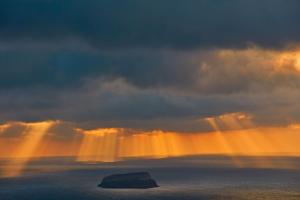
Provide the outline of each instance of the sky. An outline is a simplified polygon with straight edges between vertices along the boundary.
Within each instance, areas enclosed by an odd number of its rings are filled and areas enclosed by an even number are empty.
[[[300,2],[296,0],[254,0],[250,1],[232,0],[163,0],[84,0],[0,0],[0,141],[7,146],[1,148],[0,157],[9,157],[11,146],[22,146],[32,133],[41,133],[34,141],[38,144],[42,140],[52,140],[51,149],[56,149],[56,145],[67,143],[71,150],[64,151],[64,155],[86,152],[78,143],[85,144],[87,135],[109,135],[110,140],[115,141],[125,137],[128,141],[135,135],[164,135],[167,143],[176,137],[179,143],[189,143],[193,134],[201,139],[206,134],[217,134],[219,139],[207,139],[207,144],[214,140],[231,140],[226,137],[235,138],[236,143],[245,144],[245,137],[257,137],[248,133],[254,130],[255,134],[260,133],[255,140],[261,141],[260,147],[256,152],[270,152],[268,145],[264,145],[269,139],[262,139],[271,132],[277,133],[276,141],[287,141],[283,144],[274,143],[272,153],[300,154],[300,150],[293,146],[293,140],[299,138],[300,108],[300,28],[298,24],[300,19]],[[248,153],[236,147],[232,148],[232,142],[222,141],[210,148],[186,150],[186,147],[180,147],[185,153],[169,150],[171,155],[189,154],[193,152],[228,153]],[[109,142],[109,146],[121,148],[119,143]],[[105,153],[111,161],[111,150]],[[163,143],[158,149],[164,149],[167,144]],[[32,155],[35,150],[31,149],[26,155]],[[151,148],[143,152],[155,151]],[[221,144],[223,150],[217,150]],[[119,157],[125,156],[121,152]]]

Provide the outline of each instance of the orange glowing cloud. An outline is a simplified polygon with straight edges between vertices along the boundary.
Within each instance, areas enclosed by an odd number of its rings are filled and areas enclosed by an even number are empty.
[[[295,71],[300,73],[300,52],[298,51],[293,51],[289,52],[285,52],[281,53],[277,56],[276,62],[277,62],[278,69],[283,70]]]
[[[8,124],[3,124],[5,125],[0,125],[0,135],[8,128],[11,126]]]
[[[257,48],[251,48],[243,50],[232,50],[230,49],[217,51],[217,55],[220,60],[226,65],[235,63],[241,60],[246,61],[247,66],[259,66],[262,70],[269,69],[271,73],[274,72],[300,72],[300,50],[298,49],[283,51],[265,50]]]

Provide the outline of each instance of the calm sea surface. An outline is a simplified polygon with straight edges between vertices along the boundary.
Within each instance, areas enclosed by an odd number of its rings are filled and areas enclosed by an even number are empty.
[[[70,158],[62,158],[42,159],[33,161],[26,167],[25,172],[22,176],[11,178],[0,177],[0,200],[107,200],[199,200],[206,200],[227,199],[231,200],[244,199],[257,199],[300,200],[300,158],[240,158],[244,166],[236,166],[230,158],[220,157],[190,157],[188,158],[182,158],[155,160],[130,161],[114,163],[104,163],[100,164],[90,163],[78,163]],[[113,190],[97,188],[97,185],[104,176],[115,173],[139,172],[137,171],[148,171],[160,186],[159,188],[142,190],[130,189]],[[1,167],[7,165],[5,161],[0,162]],[[267,160],[268,165],[262,165]]]

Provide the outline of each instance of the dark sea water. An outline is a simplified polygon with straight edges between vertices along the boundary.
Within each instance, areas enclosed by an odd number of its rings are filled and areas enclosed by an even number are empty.
[[[0,177],[0,200],[115,200],[207,200],[236,200],[240,199],[275,200],[300,200],[300,162],[299,158],[278,158],[269,160],[274,166],[263,167],[254,165],[254,161],[246,158],[242,158],[245,163],[252,163],[253,164],[243,168],[234,166],[229,158],[211,157],[191,157],[185,158],[154,160],[130,161],[114,163],[86,163],[84,164],[76,162],[69,158],[57,159],[46,159],[36,160],[30,163],[25,170],[24,175],[12,178]],[[97,187],[103,177],[115,173],[139,172],[140,171],[148,171],[161,187],[150,189],[103,189]],[[1,161],[1,166],[5,166],[5,161]]]

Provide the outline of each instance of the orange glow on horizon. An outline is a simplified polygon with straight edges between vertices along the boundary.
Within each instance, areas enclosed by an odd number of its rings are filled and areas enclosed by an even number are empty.
[[[16,138],[4,137],[0,137],[0,157],[5,158],[10,158],[6,168],[1,169],[3,175],[8,177],[17,176],[21,173],[28,162],[34,157],[57,156],[75,156],[79,162],[112,162],[134,158],[148,158],[155,159],[160,158],[177,157],[197,155],[221,155],[230,156],[232,163],[238,167],[248,166],[238,158],[241,156],[300,156],[300,147],[298,144],[300,140],[300,124],[295,123],[285,127],[256,127],[252,121],[252,117],[242,113],[231,113],[224,115],[202,119],[212,126],[213,131],[209,132],[187,133],[171,132],[159,130],[147,131],[142,131],[120,128],[105,128],[90,130],[74,129],[75,138],[66,140],[57,141],[45,136],[50,128],[59,122],[54,121],[34,123],[22,123],[21,125],[25,127],[20,135]],[[276,166],[271,160],[266,159],[262,161],[261,158],[254,166]],[[8,125],[1,125],[0,135],[9,128],[12,124]]]
[[[11,159],[6,168],[2,169],[2,172],[3,176],[7,177],[11,177],[18,176],[22,171],[27,162],[29,161],[34,154],[37,147],[43,139],[47,131],[55,122],[45,121],[47,122],[29,123],[24,123],[25,129],[23,133],[23,137],[18,146],[12,154]]]
[[[123,129],[118,129],[111,128],[107,129],[100,129],[88,131],[83,131],[79,129],[78,130],[78,131],[83,133],[84,137],[78,153],[78,161],[80,161],[111,162],[116,161],[116,156],[118,137],[123,131]]]
[[[79,130],[84,136],[78,156],[78,161],[91,162],[112,162],[129,158],[158,158],[175,157],[193,155],[228,155],[232,157],[232,161],[238,166],[244,166],[236,157],[241,156],[300,156],[300,148],[297,144],[300,138],[299,130],[293,124],[293,128],[289,127],[274,128],[270,127],[266,128],[255,128],[251,120],[251,117],[240,113],[233,113],[213,118],[209,118],[205,119],[212,127],[216,131],[203,133],[186,133],[166,132],[157,130],[155,131],[143,131],[127,134],[124,129],[100,129],[88,131]],[[222,131],[222,127],[230,130]]]
[[[114,159],[110,158],[113,161],[128,157],[151,157],[158,158],[176,156],[210,154],[237,155],[251,155],[255,156],[272,155],[287,155],[296,156],[300,155],[300,149],[296,144],[300,138],[299,132],[290,131],[286,131],[285,128],[264,128],[260,129],[255,129],[231,131],[216,134],[215,132],[207,133],[196,133],[192,134],[188,133],[182,133],[154,131],[130,135],[123,135],[122,132],[112,136],[114,139],[118,135],[116,144],[111,145],[106,145],[107,148],[113,148],[111,156],[115,155]],[[111,140],[109,134],[102,138],[95,136],[93,140],[91,135],[89,135],[89,140],[83,140],[88,142],[81,146],[89,146],[89,149],[99,149],[88,153],[86,155],[90,156],[92,161],[103,161],[101,155],[108,149],[101,149],[102,146],[98,146],[99,143],[107,143],[103,140]],[[227,145],[224,145],[224,141],[221,141],[226,139]],[[286,136],[280,132],[285,131]],[[232,149],[228,152],[228,146]],[[221,140],[219,134],[223,135]],[[100,140],[97,142],[93,142],[95,140]],[[280,141],[279,145],[276,141]],[[80,157],[84,154],[80,154]],[[95,156],[95,160],[92,157]]]

